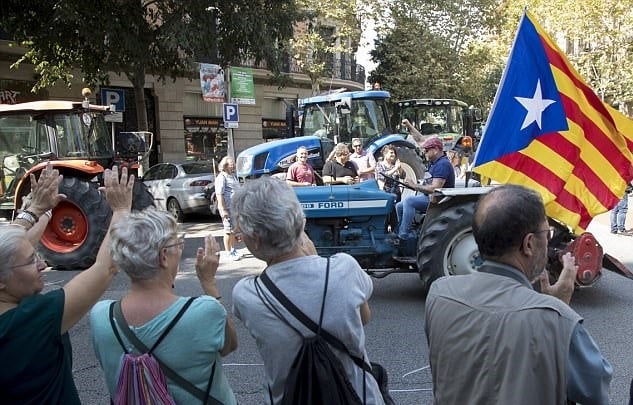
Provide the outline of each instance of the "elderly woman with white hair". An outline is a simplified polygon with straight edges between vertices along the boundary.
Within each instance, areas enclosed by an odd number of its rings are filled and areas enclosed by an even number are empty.
[[[130,277],[131,288],[120,301],[106,300],[98,302],[91,312],[90,321],[96,355],[103,369],[110,394],[114,399],[124,350],[139,353],[137,347],[124,333],[127,324],[139,340],[147,347],[152,347],[181,309],[188,305],[183,315],[155,349],[152,353],[178,375],[196,387],[202,393],[209,392],[211,397],[226,405],[235,404],[236,400],[223,371],[221,357],[237,349],[237,337],[235,329],[222,304],[216,282],[219,245],[212,236],[205,237],[205,248],[198,247],[195,265],[196,273],[205,294],[189,302],[189,298],[177,295],[173,288],[185,242],[179,235],[176,221],[168,212],[154,209],[147,209],[142,212],[131,213],[113,227],[110,234],[112,241],[110,250],[114,263]],[[197,397],[172,379],[167,378],[168,388],[177,404],[200,403]],[[112,317],[120,337],[113,330],[110,315],[119,310],[122,318]]]
[[[305,218],[296,195],[292,188],[284,182],[271,178],[263,178],[247,183],[237,191],[232,200],[232,209],[244,242],[253,255],[267,263],[265,273],[278,288],[302,311],[313,320],[318,323],[326,275],[329,271],[329,279],[322,327],[343,342],[349,351],[369,363],[364,344],[365,338],[363,325],[370,320],[369,298],[373,288],[371,279],[360,267],[354,258],[344,253],[337,254],[328,259],[318,256],[312,243],[304,232]],[[263,284],[259,277],[249,277],[239,281],[234,288],[232,297],[234,314],[245,323],[246,327],[254,338],[263,360],[270,397],[267,402],[276,404],[281,401],[287,376],[294,358],[302,343],[302,338],[270,309],[270,305],[287,314]],[[366,391],[367,404],[382,404],[383,400],[377,382],[370,373],[364,373],[347,354],[336,353],[346,370],[348,379],[362,399],[364,384]],[[298,330],[307,330],[293,317],[289,315],[285,318]]]
[[[61,176],[49,164],[37,180],[32,176],[31,204],[25,212],[19,215],[13,223],[21,226],[5,226],[0,229],[0,355],[3,365],[0,369],[0,402],[7,404],[80,404],[79,396],[73,380],[72,351],[68,331],[79,321],[106,290],[117,271],[113,265],[108,251],[109,237],[104,239],[94,264],[76,275],[63,287],[43,293],[44,285],[42,272],[47,266],[36,253],[34,246],[38,239],[33,233],[41,235],[47,219],[46,211],[56,206],[65,196],[57,192]],[[113,212],[111,223],[116,224],[125,212],[130,210],[132,198],[133,176],[128,181],[127,170],[123,169],[120,179],[115,167],[104,172],[105,186],[103,190]]]
[[[231,206],[231,198],[240,185],[235,173],[235,162],[229,155],[221,159],[219,165],[220,171],[216,177],[215,182],[215,193],[218,204],[218,211],[222,219],[223,225],[224,235],[223,239],[226,255],[234,261],[240,260],[242,256],[234,247],[236,240],[233,219],[230,208]]]

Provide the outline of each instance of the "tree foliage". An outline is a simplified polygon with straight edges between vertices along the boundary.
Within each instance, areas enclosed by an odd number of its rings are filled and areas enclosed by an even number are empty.
[[[28,50],[19,62],[31,62],[40,76],[35,88],[47,87],[59,81],[69,84],[73,78],[73,68],[78,68],[87,84],[107,83],[111,72],[124,74],[134,86],[139,116],[139,129],[147,129],[144,102],[145,74],[153,74],[162,79],[192,76],[197,62],[205,60],[225,66],[248,58],[267,61],[271,70],[276,71],[280,61],[278,43],[291,37],[296,14],[295,3],[291,0],[205,0],[110,0],[91,2],[72,0],[37,1],[31,0],[3,0],[0,10],[0,27],[11,35]]]
[[[477,104],[492,98],[495,88],[488,85],[499,73],[499,68],[494,64],[491,50],[486,37],[499,29],[500,21],[493,16],[498,3],[490,0],[447,1],[435,0],[393,0],[382,14],[389,18],[378,22],[381,27],[371,58],[379,64],[370,77],[370,82],[380,82],[396,99],[428,97],[447,98],[458,98]]]
[[[295,62],[302,72],[310,77],[313,94],[317,94],[323,81],[332,75],[332,69],[334,65],[334,55],[351,55],[355,53],[358,47],[361,33],[361,27],[360,23],[361,11],[355,0],[297,0],[297,7],[304,12],[303,19],[298,25],[293,38],[288,41],[287,47]]]
[[[509,0],[501,2],[486,0],[451,1],[433,0],[393,0],[386,3],[381,27],[372,57],[378,66],[371,76],[369,81],[380,82],[395,98],[414,97],[456,97],[485,109],[491,104],[510,50],[523,11],[526,6],[546,31],[554,38],[584,79],[607,102],[628,112],[633,104],[633,47],[633,10],[629,3],[615,0]]]

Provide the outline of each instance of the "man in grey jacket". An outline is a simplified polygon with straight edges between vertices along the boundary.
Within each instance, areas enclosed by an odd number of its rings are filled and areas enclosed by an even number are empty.
[[[473,220],[473,233],[484,263],[478,273],[440,278],[431,286],[426,303],[426,333],[429,346],[435,404],[564,404],[569,401],[585,404],[608,404],[608,391],[613,369],[582,324],[582,318],[568,306],[573,291],[577,268],[574,258],[569,254],[563,256],[563,268],[560,278],[554,285],[550,285],[545,267],[547,260],[547,248],[551,233],[541,197],[537,193],[521,186],[506,185],[495,188],[479,201]],[[534,290],[531,284],[540,279],[541,293]]]

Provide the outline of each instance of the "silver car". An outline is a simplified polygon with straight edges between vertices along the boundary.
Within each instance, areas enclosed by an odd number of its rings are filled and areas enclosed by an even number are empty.
[[[160,163],[153,166],[142,177],[143,182],[155,198],[156,206],[170,211],[179,222],[183,220],[185,215],[193,213],[211,214],[209,197],[214,198],[205,194],[205,185],[213,186],[214,180],[213,167],[210,162],[202,161],[186,161],[184,162]]]

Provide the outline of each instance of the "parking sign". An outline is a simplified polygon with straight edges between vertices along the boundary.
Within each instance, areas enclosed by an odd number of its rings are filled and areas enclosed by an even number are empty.
[[[117,112],[125,112],[125,89],[101,88],[101,93],[102,104],[108,106],[114,104]]]
[[[223,103],[223,114],[224,124],[225,128],[238,128],[239,116],[239,108],[238,104],[230,103]]]

